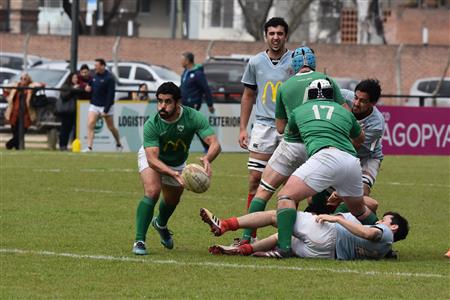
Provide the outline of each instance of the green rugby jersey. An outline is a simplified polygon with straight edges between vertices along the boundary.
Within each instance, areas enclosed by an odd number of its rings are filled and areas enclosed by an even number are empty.
[[[282,119],[287,120],[294,109],[308,100],[308,88],[311,82],[315,80],[329,78],[332,82],[334,94],[334,99],[329,99],[340,104],[346,103],[342,95],[339,87],[332,78],[320,72],[311,71],[304,73],[299,73],[291,77],[280,86],[277,91],[275,117],[278,119]],[[287,142],[302,142],[298,134],[290,134],[287,129],[285,129],[284,138]]]
[[[178,166],[184,163],[187,159],[189,152],[190,145],[195,134],[198,133],[202,139],[215,133],[211,126],[210,126],[206,117],[194,109],[188,107],[182,106],[181,114],[178,119],[172,122],[168,122],[164,120],[156,113],[149,118],[144,125],[144,138],[143,147],[159,147],[159,159],[169,166]]]
[[[310,100],[305,103],[294,110],[289,119],[287,127],[290,133],[299,133],[306,147],[309,158],[321,149],[327,147],[333,147],[356,156],[356,152],[350,139],[358,137],[361,132],[361,127],[352,113],[348,111],[339,104],[335,102],[326,100]]]

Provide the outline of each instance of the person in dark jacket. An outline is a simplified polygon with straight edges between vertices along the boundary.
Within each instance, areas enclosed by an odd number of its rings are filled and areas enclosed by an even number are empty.
[[[80,89],[84,90],[84,91],[79,97],[79,99],[84,100],[90,100],[91,98],[91,92],[89,91],[90,92],[85,91],[85,90],[86,86],[88,86],[90,81],[92,80],[92,76],[91,76],[89,67],[87,64],[83,64],[80,68],[78,76],[78,80],[80,88]]]
[[[202,64],[194,64],[194,55],[190,52],[185,52],[182,56],[182,66],[184,70],[181,77],[181,82],[182,104],[200,111],[202,102],[204,96],[210,113],[214,113],[215,109],[213,103],[212,95],[206,79]],[[208,150],[208,145],[199,137],[200,140],[205,150],[205,154]]]
[[[116,150],[121,152],[123,148],[121,144],[118,130],[115,128],[113,116],[114,106],[115,80],[111,73],[106,68],[106,64],[105,60],[101,58],[97,58],[95,61],[95,74],[84,91],[91,92],[91,97],[88,118],[87,148],[82,151],[85,152],[91,152],[93,149],[94,129],[98,118],[103,117],[116,142]]]
[[[181,77],[182,104],[193,108],[197,110],[200,110],[203,98],[205,97],[208,108],[212,114],[214,110],[212,95],[205,76],[202,64],[194,64],[194,55],[190,52],[184,52],[182,60],[182,66],[184,70]]]
[[[58,111],[58,104],[57,107],[57,112],[60,117],[61,121],[61,126],[59,134],[59,147],[61,151],[66,151],[70,135],[73,130],[75,130],[76,118],[76,103],[83,91],[80,86],[77,72],[72,72],[67,78],[65,82],[62,87],[60,95],[62,105],[61,111]]]

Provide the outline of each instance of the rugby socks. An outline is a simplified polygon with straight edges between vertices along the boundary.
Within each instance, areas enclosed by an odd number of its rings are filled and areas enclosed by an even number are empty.
[[[144,196],[138,205],[136,215],[136,236],[135,241],[145,241],[148,228],[153,216],[154,208],[156,204],[157,200],[154,200],[146,196]]]
[[[334,212],[334,214],[341,213],[348,213],[349,211],[345,203],[340,203],[337,207]]]
[[[249,193],[247,198],[247,202],[246,206],[247,212],[251,204],[253,197],[254,199],[255,194]]]
[[[249,206],[248,211],[249,215],[251,213],[263,211],[265,210],[267,203],[267,202],[260,198],[256,197],[251,201],[250,208]],[[245,228],[244,231],[242,239],[250,241],[251,237],[256,237],[256,229]]]
[[[238,229],[239,229],[239,225],[238,221],[236,217],[231,217],[231,218],[220,220],[220,227],[222,234],[226,232],[227,231],[234,231]]]
[[[370,213],[366,218],[362,219],[362,220],[358,218],[359,221],[364,225],[374,225],[378,220],[377,215],[372,212],[370,212]]]
[[[361,220],[359,217],[357,218],[361,223],[363,225],[374,225],[378,220],[378,219],[375,213],[371,212],[370,213],[366,218],[365,218]],[[334,214],[343,213],[348,213],[349,211],[345,203],[340,203],[339,205],[334,212]]]
[[[171,205],[166,203],[164,199],[161,199],[159,207],[159,214],[157,218],[157,223],[160,227],[164,227],[167,226],[167,223],[171,215],[172,215],[176,208],[176,205]]]
[[[278,237],[278,243],[277,245],[279,249],[284,250],[291,251],[291,242],[293,230],[297,215],[296,209],[292,208],[283,208],[277,210]]]

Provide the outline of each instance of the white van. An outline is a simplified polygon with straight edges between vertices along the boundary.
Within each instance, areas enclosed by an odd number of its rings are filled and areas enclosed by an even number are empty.
[[[430,96],[432,95],[441,79],[440,77],[431,77],[427,78],[422,78],[415,81],[410,90],[410,95],[415,96]],[[450,77],[444,77],[444,78],[438,92],[437,91],[437,96],[442,96],[437,98],[434,106],[434,98],[424,98],[424,106],[431,107],[429,106],[446,107],[450,107]],[[420,106],[419,97],[415,98],[408,98],[405,102],[405,106]]]

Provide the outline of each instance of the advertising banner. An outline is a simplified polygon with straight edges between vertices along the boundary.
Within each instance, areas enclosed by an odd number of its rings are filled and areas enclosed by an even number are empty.
[[[156,111],[156,102],[130,101],[117,101],[114,105],[114,123],[119,132],[120,138],[125,151],[137,152],[141,146],[143,141],[143,126],[148,117]],[[240,104],[221,104],[219,103],[214,105],[216,110],[214,114],[210,114],[205,104],[202,108],[201,111],[206,117],[213,128],[221,144],[223,151],[232,152],[240,152],[247,151],[239,147],[238,141],[240,118]],[[94,132],[94,151],[103,152],[110,152],[115,151],[116,144],[112,135],[103,119],[99,119],[96,124]],[[87,146],[87,120],[89,105],[89,101],[78,101],[77,126],[77,132],[83,148]],[[196,152],[202,152],[203,148],[197,136],[195,136],[191,145],[190,150]],[[251,116],[249,123],[249,128],[253,122],[253,116]]]
[[[410,107],[386,106],[378,106],[385,118],[386,128],[382,141],[384,155],[450,155],[450,108]],[[142,144],[143,134],[143,126],[148,117],[157,110],[155,101],[150,103],[139,101],[117,101],[114,106],[114,123],[119,132],[124,151],[136,152]],[[201,110],[214,129],[224,152],[245,152],[246,150],[240,148],[238,141],[240,118],[240,104],[223,104],[215,103],[216,113],[210,114],[205,104]],[[115,142],[103,119],[99,119],[95,128],[94,151],[106,152],[115,151]],[[87,118],[89,105],[89,101],[79,101],[77,129],[79,138],[85,148],[87,140]],[[201,152],[203,148],[198,137],[194,137],[190,151]],[[249,124],[249,130],[254,120],[254,116],[252,115]]]
[[[450,108],[414,107],[382,106],[378,106],[379,110],[383,113],[386,124],[386,129],[382,140],[383,154],[404,155],[450,155]]]

